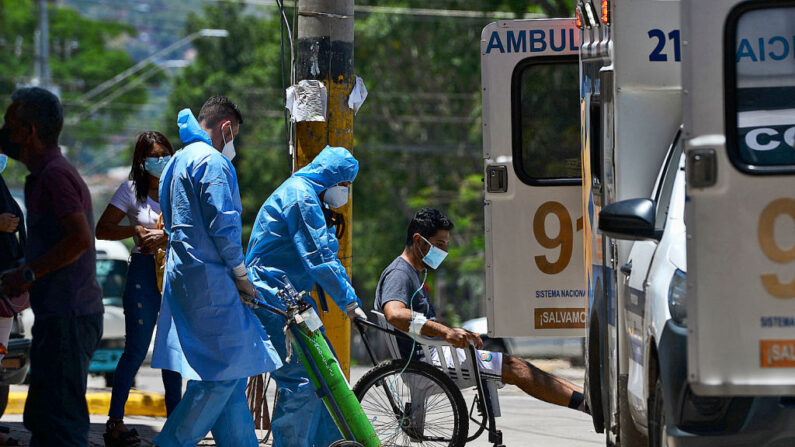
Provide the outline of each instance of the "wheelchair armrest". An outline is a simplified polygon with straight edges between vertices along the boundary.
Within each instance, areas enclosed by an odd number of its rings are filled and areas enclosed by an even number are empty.
[[[439,338],[431,337],[420,334],[414,334],[410,332],[394,328],[396,330],[403,333],[412,338],[418,343],[433,346],[452,346],[446,340]]]

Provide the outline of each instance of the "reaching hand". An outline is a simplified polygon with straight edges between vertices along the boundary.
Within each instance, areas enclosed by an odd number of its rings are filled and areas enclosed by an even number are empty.
[[[368,319],[366,314],[361,308],[357,306],[349,311],[347,313],[348,318],[352,321],[354,321],[354,319],[359,318],[366,321]]]
[[[470,341],[474,344],[476,349],[480,349],[483,344],[479,335],[473,333],[460,328],[451,328],[445,336],[445,340],[453,346],[457,348],[467,348],[470,342]]]
[[[237,288],[241,295],[244,295],[252,297],[256,297],[257,293],[256,289],[252,282],[249,280],[247,276],[242,276],[240,277],[236,277],[234,281]]]
[[[9,213],[2,213],[0,216],[0,231],[8,233],[12,233],[17,229],[19,222],[19,218],[13,214]]]

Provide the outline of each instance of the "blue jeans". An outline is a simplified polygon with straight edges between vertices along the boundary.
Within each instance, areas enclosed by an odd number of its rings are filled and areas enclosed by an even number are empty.
[[[123,300],[126,333],[124,351],[116,367],[109,412],[109,418],[123,418],[125,405],[135,377],[146,356],[161,305],[161,295],[156,282],[154,255],[133,253],[128,271]],[[171,413],[181,398],[182,379],[179,373],[167,370],[161,370],[165,393],[165,401],[167,414]]]
[[[257,447],[258,443],[255,432],[255,427],[245,394],[247,378],[223,381],[189,381],[184,396],[164,425],[160,433],[153,441],[158,447],[194,447],[211,430],[215,443],[219,447]]]
[[[90,424],[87,403],[85,398],[89,363],[101,338],[103,319],[102,313],[83,316],[36,316],[32,329],[32,341],[30,353],[30,383],[23,416],[24,425],[32,434],[30,447],[87,447]]]

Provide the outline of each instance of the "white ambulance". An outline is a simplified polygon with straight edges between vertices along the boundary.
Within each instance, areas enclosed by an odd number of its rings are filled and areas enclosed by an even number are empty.
[[[587,335],[586,390],[597,431],[605,431],[607,445],[795,445],[795,410],[790,395],[795,395],[795,298],[795,143],[795,2],[604,0],[577,3],[578,18],[500,22],[485,27],[481,40],[486,211],[487,310],[490,336]],[[560,46],[571,29],[576,37],[567,41],[576,51]],[[572,63],[580,64],[572,86]]]

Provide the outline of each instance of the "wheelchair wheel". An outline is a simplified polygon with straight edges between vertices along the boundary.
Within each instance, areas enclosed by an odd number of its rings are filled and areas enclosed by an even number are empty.
[[[389,360],[381,363],[365,374],[352,389],[360,402],[365,413],[372,424],[383,446],[406,446],[414,444],[421,446],[446,446],[455,447],[464,446],[467,438],[469,421],[465,402],[460,391],[452,380],[436,367],[422,362],[412,362],[407,366],[404,360]]]

